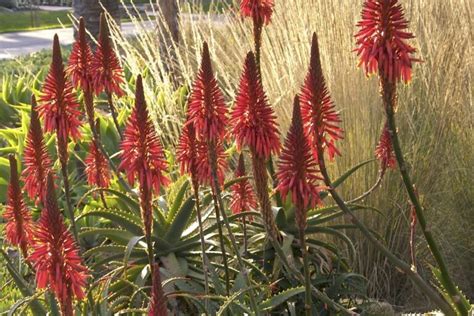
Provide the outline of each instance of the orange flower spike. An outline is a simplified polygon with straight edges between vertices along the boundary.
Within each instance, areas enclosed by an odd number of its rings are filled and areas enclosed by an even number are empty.
[[[214,75],[210,57],[208,45],[205,41],[203,46],[201,66],[196,79],[193,85],[192,91],[189,99],[188,114],[189,121],[193,123],[194,128],[196,132],[196,139],[204,141],[217,141],[222,140],[226,132],[226,127],[228,122],[227,113],[228,112],[222,92]]]
[[[179,162],[181,174],[187,173],[196,178],[196,179],[200,185],[212,185],[212,178],[211,169],[208,152],[208,146],[207,142],[196,139],[195,130],[191,122],[186,122],[183,129],[177,148],[177,161]],[[216,150],[218,158],[218,168],[217,173],[219,182],[221,185],[224,183],[225,171],[227,167],[226,156],[222,142],[218,142],[216,145]]]
[[[97,146],[96,142],[92,141],[90,145],[88,154],[85,159],[85,166],[86,164],[85,172],[87,176],[87,181],[90,186],[95,186],[101,188],[108,188],[110,183],[110,174],[109,165],[107,159]]]
[[[97,48],[93,56],[92,63],[91,62],[94,89],[96,96],[102,92],[106,92],[108,94],[114,94],[119,97],[123,96],[124,92],[121,86],[124,82],[123,70],[121,66],[118,58],[112,46],[110,34],[105,15],[102,12],[100,20],[100,31]]]
[[[23,160],[25,167],[22,173],[22,179],[25,184],[24,188],[30,199],[34,200],[36,204],[44,200],[46,191],[46,179],[52,165],[52,161],[50,157],[44,140],[40,122],[37,111],[36,99],[32,95],[32,103],[30,124],[26,140],[25,148],[23,154]]]
[[[380,162],[382,173],[388,168],[392,168],[392,169],[396,167],[396,163],[395,154],[393,150],[392,142],[390,136],[389,128],[387,123],[385,123],[380,139],[375,151],[375,156]]]
[[[167,168],[167,164],[164,152],[154,126],[150,118],[144,95],[142,78],[139,74],[136,83],[135,106],[125,128],[124,137],[120,145],[121,151],[121,162],[119,166],[119,170],[124,170],[127,176],[129,182],[132,186],[137,178],[142,187],[146,184],[148,188],[152,188],[157,194],[160,190],[160,186],[167,185],[170,181],[164,174]]]
[[[407,31],[408,27],[408,22],[404,15],[404,10],[397,0],[365,0],[361,15],[361,19],[358,23],[359,31],[356,35],[357,47],[355,50],[359,57],[359,66],[363,66],[367,75],[375,73],[393,83],[401,81],[408,83],[412,77],[412,63],[421,61],[412,56],[417,50],[406,42],[415,36]]]
[[[289,195],[293,203],[298,206],[297,209],[306,209],[314,206],[320,203],[319,192],[322,188],[317,184],[322,179],[319,173],[317,162],[312,152],[310,144],[304,132],[299,100],[297,96],[294,102],[292,122],[285,141],[284,147],[278,165],[277,177],[279,182],[278,189],[284,199]]]
[[[231,194],[230,208],[233,214],[237,214],[255,209],[257,209],[257,203],[254,191],[248,179],[243,179],[231,186]],[[235,178],[245,177],[246,173],[243,153],[240,153],[239,159],[238,166],[235,173]]]
[[[83,17],[80,17],[79,21],[79,25],[77,38],[73,45],[66,71],[70,77],[73,84],[76,88],[80,88],[85,91],[89,91],[92,87],[93,80],[92,79],[92,68],[91,64],[93,57],[92,49],[87,41],[86,34],[85,25]]]
[[[38,289],[49,288],[55,296],[60,304],[63,315],[69,316],[73,316],[73,309],[72,300],[75,298],[81,301],[85,296],[85,291],[88,275],[88,270],[83,264],[79,253],[79,249],[71,233],[67,228],[65,224],[57,203],[53,177],[50,172],[47,177],[47,189],[45,205],[36,229],[33,234],[34,240],[32,247],[33,251],[29,257],[36,271],[36,280]]]
[[[231,115],[231,122],[232,129],[231,133],[235,136],[236,142],[239,149],[246,145],[250,147],[260,158],[268,159],[272,153],[277,154],[281,147],[276,120],[276,117],[265,93],[257,67],[254,55],[251,51],[246,58],[237,96],[235,105]]]
[[[310,141],[314,155],[317,157],[317,152],[316,148],[317,142],[321,142],[322,148],[327,151],[331,159],[340,154],[339,150],[335,147],[335,142],[343,138],[343,130],[338,126],[341,122],[339,113],[335,110],[335,106],[331,99],[322,71],[317,35],[315,33],[312,40],[311,57],[309,68],[304,84],[300,93],[301,112],[305,133]]]
[[[10,167],[10,180],[7,192],[7,202],[6,209],[3,216],[6,221],[5,230],[5,240],[12,245],[19,247],[24,257],[27,258],[28,248],[31,244],[32,240],[33,223],[31,215],[26,206],[22,197],[22,192],[20,187],[17,166],[17,162],[13,154],[9,155]]]
[[[273,14],[274,0],[242,0],[241,3],[240,8],[242,16],[247,17],[251,17],[255,21],[262,21],[259,23],[269,24],[271,20],[272,12]]]
[[[80,118],[79,104],[73,90],[72,83],[66,77],[66,73],[64,68],[58,36],[54,35],[52,62],[47,76],[43,84],[41,96],[39,100],[38,113],[40,117],[44,120],[44,132],[57,132],[58,143],[66,143],[69,137],[77,141],[80,137],[80,133],[79,129],[82,124]]]

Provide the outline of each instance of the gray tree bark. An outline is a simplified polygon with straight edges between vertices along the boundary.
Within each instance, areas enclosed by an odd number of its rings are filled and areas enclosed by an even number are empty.
[[[179,16],[178,5],[177,0],[157,0],[159,6],[162,12],[164,17],[164,21],[159,21],[166,23],[159,26],[161,27],[165,27],[169,29],[169,33],[165,35],[170,38],[165,40],[171,40],[175,42],[179,41]]]
[[[159,47],[162,57],[166,60],[165,67],[174,85],[177,86],[180,80],[179,68],[177,64],[176,52],[173,46],[178,43],[180,39],[179,20],[178,0],[157,0],[157,4],[164,18],[159,17],[157,19],[159,31],[158,41],[159,43]]]
[[[82,16],[84,19],[86,29],[97,39],[98,37],[99,31],[100,15],[103,10],[98,0],[73,0],[72,4],[73,8],[74,16],[79,19]],[[109,12],[116,22],[120,23],[121,13],[120,2],[117,0],[100,0],[105,9]]]

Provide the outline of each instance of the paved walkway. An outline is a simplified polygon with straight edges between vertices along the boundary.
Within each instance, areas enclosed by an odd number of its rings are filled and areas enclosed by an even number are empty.
[[[8,33],[4,33],[0,34],[0,59],[11,59],[23,55],[31,53],[52,47],[53,38],[54,34],[58,34],[60,42],[62,45],[72,44],[74,40],[73,35],[73,29],[69,27],[70,28],[62,28],[34,31],[28,31]],[[126,35],[133,35],[135,32],[135,28],[131,22],[127,23],[122,23],[122,32]]]

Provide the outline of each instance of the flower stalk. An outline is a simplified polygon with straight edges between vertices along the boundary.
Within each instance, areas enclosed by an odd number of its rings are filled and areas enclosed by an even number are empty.
[[[463,298],[463,294],[459,290],[454,283],[451,277],[444,259],[433,236],[432,232],[428,225],[425,217],[423,208],[419,200],[409,173],[408,167],[403,154],[398,136],[395,115],[396,102],[397,98],[396,91],[396,83],[389,82],[389,80],[381,78],[382,94],[384,106],[387,118],[389,132],[401,176],[405,187],[416,214],[416,217],[425,238],[441,273],[443,281],[443,286],[454,303],[458,311],[462,315],[467,315],[471,307]]]

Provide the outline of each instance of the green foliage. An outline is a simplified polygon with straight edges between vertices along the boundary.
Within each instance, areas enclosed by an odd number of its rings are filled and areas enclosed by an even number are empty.
[[[68,15],[69,11],[41,11],[36,10],[32,11],[8,12],[0,12],[0,33],[11,32],[35,30],[53,28],[58,28],[63,26],[70,26],[72,23]]]

